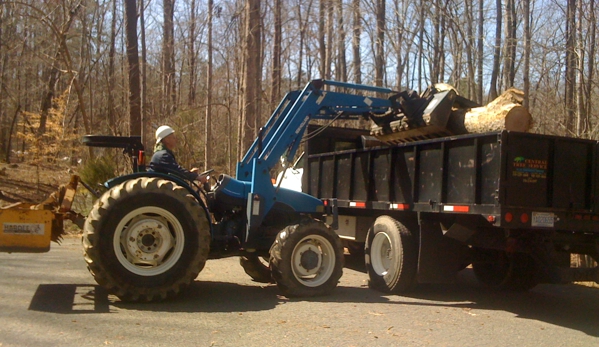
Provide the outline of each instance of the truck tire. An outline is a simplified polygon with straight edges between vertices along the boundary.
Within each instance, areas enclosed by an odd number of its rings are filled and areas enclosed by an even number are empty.
[[[192,282],[203,268],[208,256],[210,241],[210,228],[206,213],[192,196],[188,195],[186,189],[168,180],[144,177],[127,181],[107,191],[95,204],[84,225],[83,242],[85,258],[89,270],[99,285],[124,301],[135,302],[147,302],[161,300],[176,296]]]
[[[368,232],[367,236],[365,252],[365,261],[367,272],[369,276],[369,287],[376,290],[388,293],[394,293],[407,291],[412,288],[415,282],[417,266],[417,243],[408,229],[403,224],[388,216],[381,216],[376,219],[373,225]]]
[[[240,256],[240,264],[243,268],[246,274],[248,274],[255,282],[264,283],[273,283],[273,281],[268,263],[265,264],[261,258],[261,257],[254,255],[249,255],[245,256]],[[264,259],[267,261],[269,259]]]
[[[337,234],[323,223],[312,220],[305,220],[298,224],[288,226],[279,232],[270,250],[270,267],[272,276],[280,290],[287,296],[294,297],[307,297],[327,295],[336,287],[342,274],[344,264],[343,249],[341,242]]]
[[[477,260],[472,263],[473,271],[478,281],[492,289],[510,291],[526,291],[531,289],[536,286],[539,282],[537,267],[535,261],[530,255],[523,253],[513,253],[509,255],[504,251],[478,248],[475,252],[478,252]]]

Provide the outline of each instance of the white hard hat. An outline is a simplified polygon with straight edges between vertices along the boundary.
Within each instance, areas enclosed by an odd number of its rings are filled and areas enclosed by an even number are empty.
[[[155,133],[156,138],[156,142],[159,142],[166,137],[171,134],[175,132],[170,126],[162,125],[164,126],[160,126],[156,131],[156,135]]]

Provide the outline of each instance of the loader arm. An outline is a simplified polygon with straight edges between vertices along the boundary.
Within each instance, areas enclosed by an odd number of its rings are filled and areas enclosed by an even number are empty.
[[[397,107],[393,101],[387,98],[372,97],[359,95],[360,90],[374,92],[391,97],[397,93],[388,88],[376,87],[324,80],[313,80],[301,91],[294,91],[287,94],[272,115],[237,167],[237,180],[251,182],[253,177],[252,162],[256,160],[266,165],[269,169],[274,167],[282,156],[287,153],[287,159],[292,160],[295,154],[310,120],[315,119],[329,120],[356,119],[362,118],[367,119],[374,115],[382,115]],[[347,92],[335,92],[323,90],[323,86],[331,86],[342,88]]]
[[[391,96],[395,93],[391,89],[322,80],[313,80],[307,84],[303,90],[291,92],[285,96],[243,158],[237,165],[236,179],[228,177],[221,179],[221,186],[216,197],[226,195],[245,202],[247,215],[246,242],[251,246],[252,236],[275,204],[280,203],[292,208],[296,213],[324,213],[322,201],[309,195],[273,186],[270,173],[282,156],[288,161],[293,159],[309,122],[314,119],[328,120],[369,118],[373,116],[379,116],[389,112],[398,112],[392,98],[383,98],[360,95],[361,92],[374,92],[378,94]],[[324,86],[342,88],[343,92],[324,90]]]

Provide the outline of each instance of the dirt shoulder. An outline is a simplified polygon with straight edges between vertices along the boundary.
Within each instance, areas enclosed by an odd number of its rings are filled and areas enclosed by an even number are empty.
[[[52,164],[44,165],[36,165],[25,163],[16,163],[12,164],[0,163],[0,207],[12,204],[17,202],[30,203],[39,203],[46,199],[50,194],[58,189],[61,184],[68,183],[73,168],[65,165]]]

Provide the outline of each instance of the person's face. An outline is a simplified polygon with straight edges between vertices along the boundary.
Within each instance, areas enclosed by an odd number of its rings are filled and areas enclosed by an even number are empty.
[[[162,139],[163,144],[169,149],[172,150],[176,147],[177,141],[177,139],[174,133],[172,134],[171,134]]]

